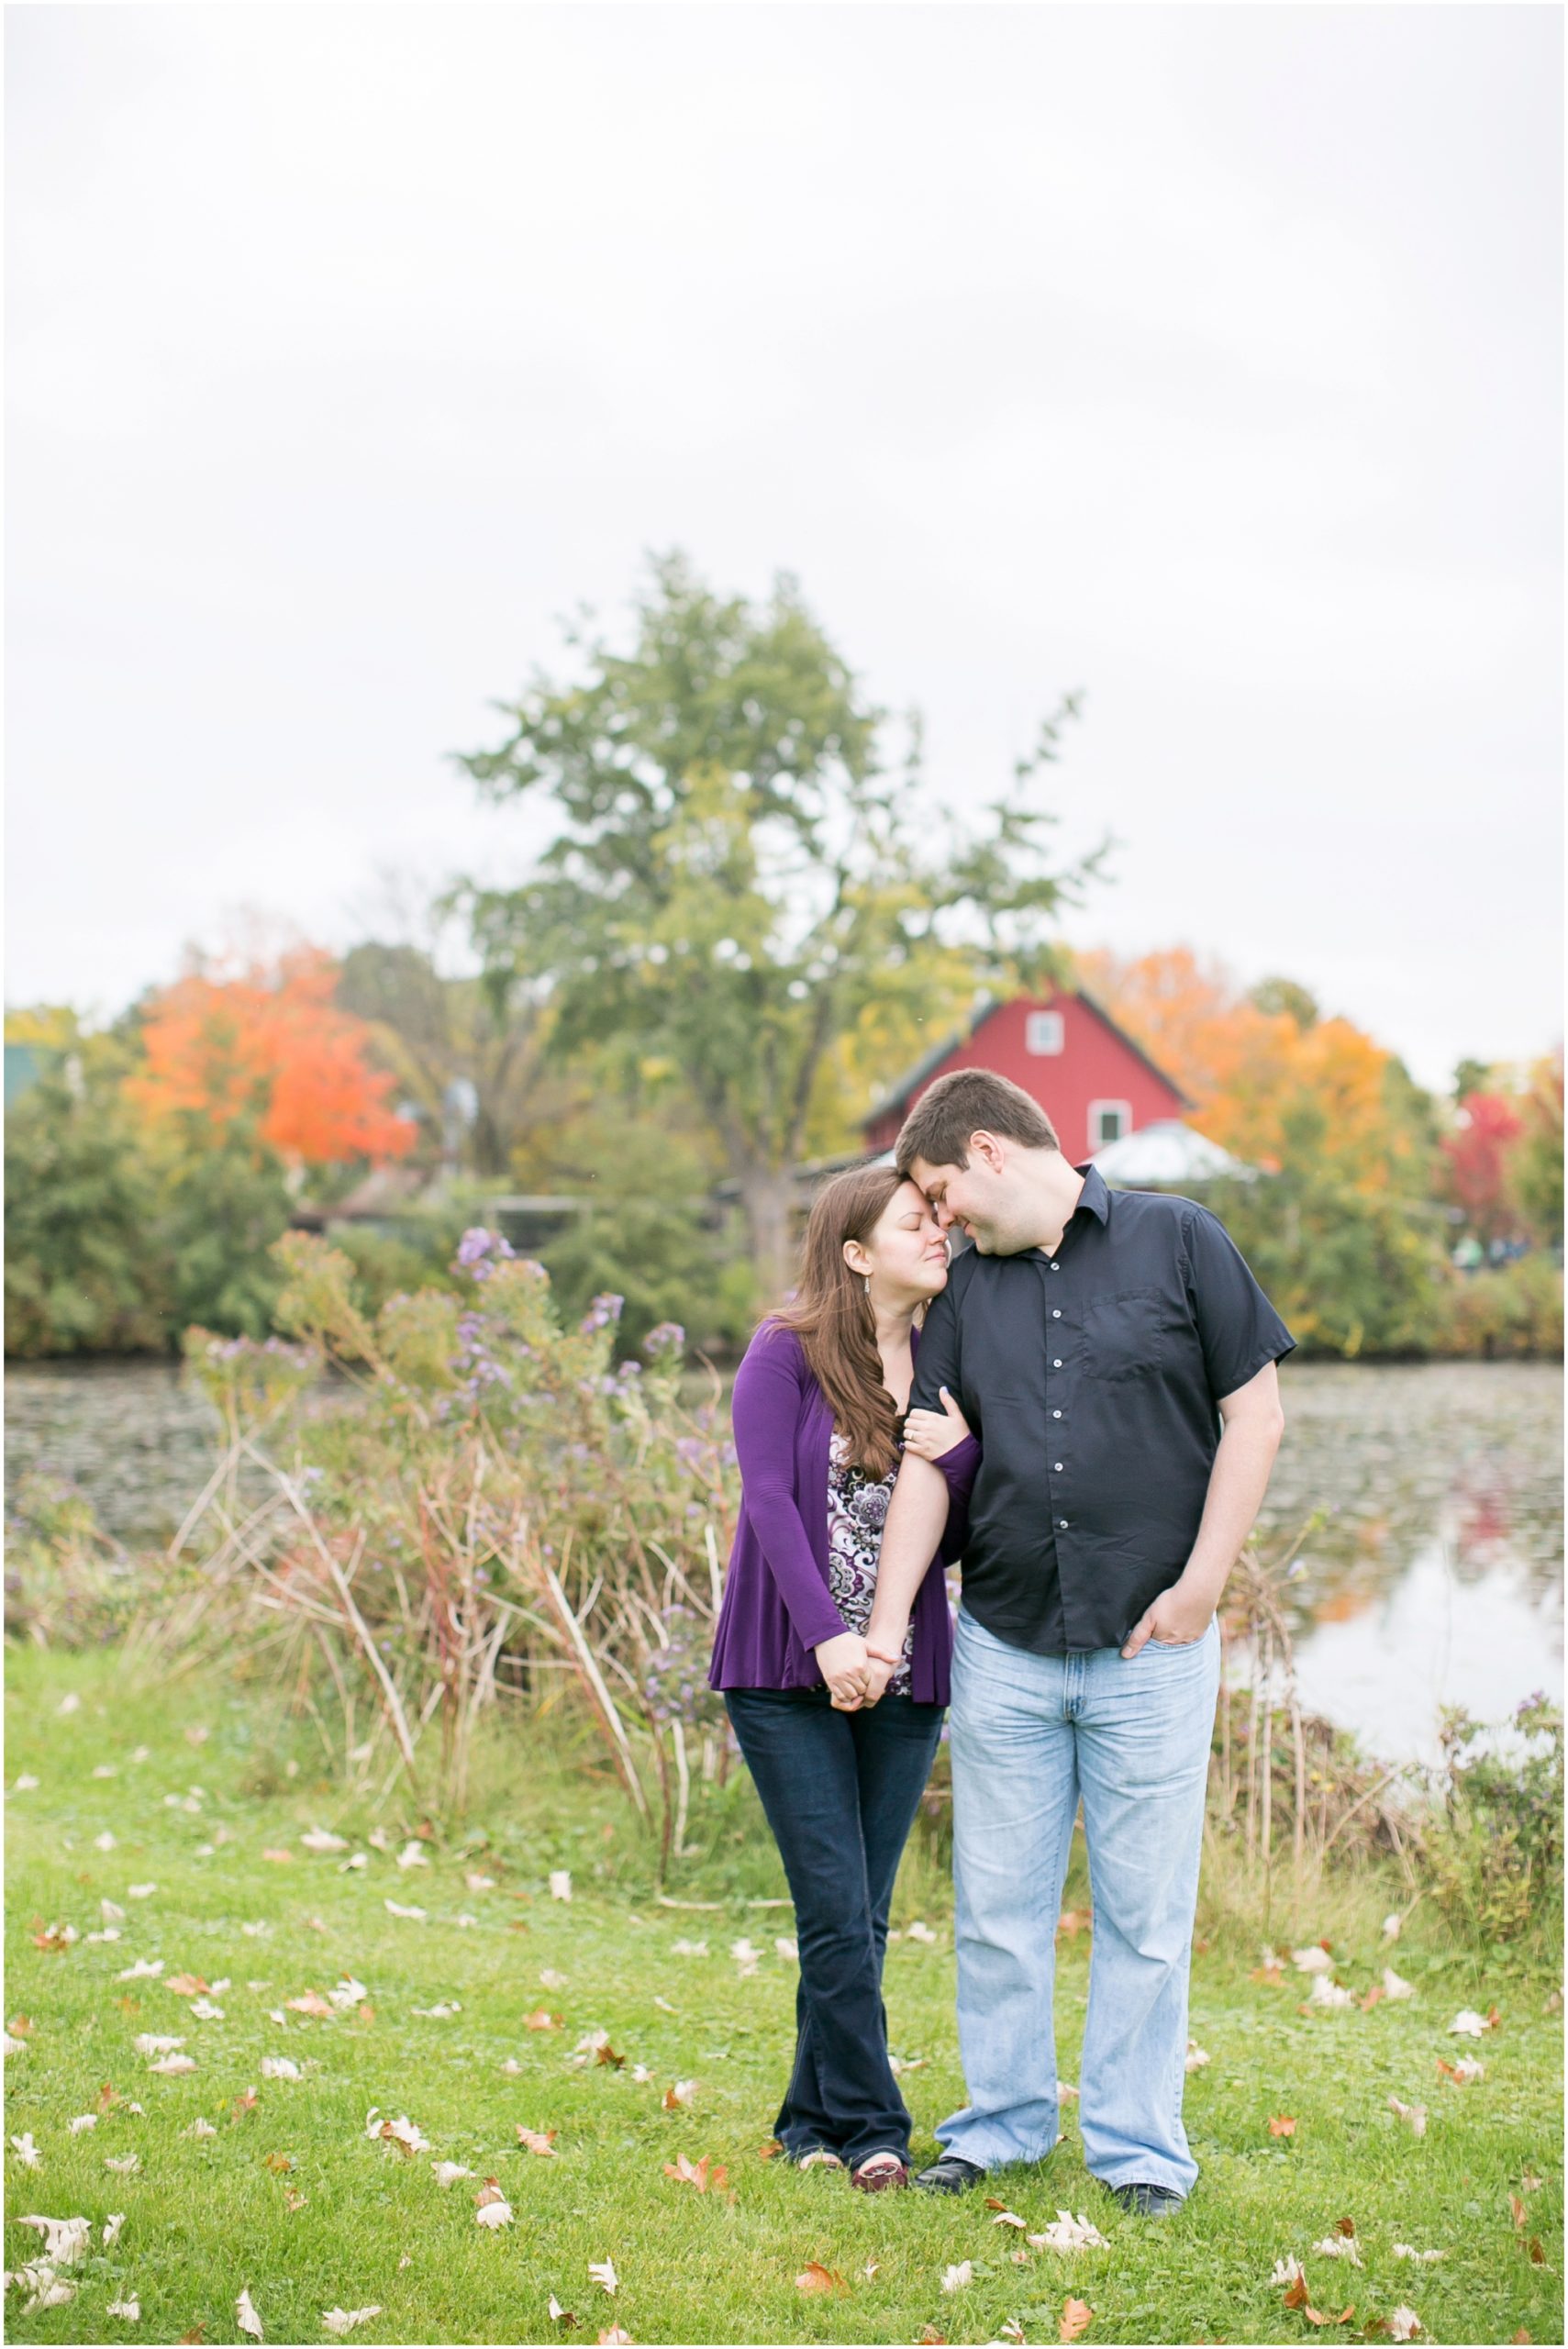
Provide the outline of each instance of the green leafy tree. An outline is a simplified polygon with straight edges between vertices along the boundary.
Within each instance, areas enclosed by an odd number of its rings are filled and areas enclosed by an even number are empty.
[[[781,1292],[790,1269],[790,1168],[801,1154],[819,1086],[869,1002],[899,995],[913,1004],[951,985],[955,956],[973,985],[1038,984],[1057,968],[1052,932],[1062,907],[1078,902],[1104,852],[1059,868],[1048,852],[1052,817],[1030,798],[1037,775],[1057,757],[1073,700],[1043,725],[1035,751],[1018,764],[1009,788],[958,828],[922,786],[917,725],[896,768],[884,760],[886,714],[872,704],[787,578],[764,605],[715,594],[674,554],[654,562],[628,651],[578,630],[568,633],[577,673],[557,680],[539,673],[506,714],[505,739],[461,762],[492,799],[550,798],[561,829],[520,888],[494,889],[471,881],[461,889],[487,973],[550,985],[558,1052],[614,1041],[633,1055],[673,1062],[692,1090],[740,1193],[752,1255],[765,1291]]]
[[[72,1013],[50,1010],[8,1022],[11,1039],[44,1047],[44,1074],[16,1100],[6,1119],[5,1173],[6,1238],[5,1286],[6,1353],[22,1356],[159,1350],[170,1343],[172,1267],[169,1249],[159,1230],[160,1188],[157,1174],[120,1090],[130,1055],[114,1038],[84,1035]]]
[[[1507,1181],[1514,1208],[1532,1238],[1545,1247],[1559,1248],[1562,1245],[1564,1208],[1564,1075],[1562,1052],[1538,1064],[1529,1092],[1520,1105],[1522,1129],[1507,1165]]]
[[[172,1300],[177,1331],[195,1323],[226,1334],[261,1337],[268,1332],[284,1278],[267,1252],[289,1227],[291,1200],[283,1163],[260,1139],[254,1118],[237,1117],[219,1136],[206,1136],[193,1119],[166,1162],[161,1228],[172,1263]]]

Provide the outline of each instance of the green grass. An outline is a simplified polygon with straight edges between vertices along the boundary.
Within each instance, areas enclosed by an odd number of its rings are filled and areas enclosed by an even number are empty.
[[[1068,2294],[1089,2301],[1091,2343],[1322,2339],[1267,2281],[1286,2253],[1305,2262],[1314,2306],[1355,2309],[1354,2333],[1403,2301],[1438,2342],[1561,2341],[1559,2021],[1545,2011],[1548,1984],[1421,1938],[1419,1909],[1396,1954],[1418,1998],[1371,2011],[1301,2012],[1299,1976],[1274,1990],[1248,1980],[1252,1934],[1211,1924],[1196,1957],[1192,2029],[1211,2056],[1186,2101],[1204,2176],[1181,2218],[1155,2228],[1125,2218],[1084,2172],[1071,2107],[1055,2156],[995,2181],[1011,2208],[1039,2229],[1060,2207],[1084,2212],[1109,2237],[1109,2249],[1010,2259],[1020,2242],[978,2198],[868,2197],[760,2158],[786,2067],[795,1970],[773,1948],[786,1911],[746,1905],[782,1888],[744,1778],[699,1804],[681,1898],[723,1900],[714,1911],[660,1907],[612,1789],[562,1765],[566,1730],[528,1729],[519,1719],[491,1746],[484,1796],[461,1842],[437,1838],[428,1869],[342,1872],[299,1836],[314,1822],[362,1847],[369,1817],[320,1776],[322,1747],[260,1693],[233,1679],[146,1683],[115,1655],[13,1655],[6,1783],[32,1773],[36,1790],[8,1794],[7,2014],[31,2020],[27,2052],[7,2064],[7,2264],[39,2254],[17,2213],[128,2215],[117,2243],[77,2266],[70,2304],[27,2317],[9,2295],[14,2340],[239,2338],[234,2301],[249,2288],[272,2343],[328,2339],[320,2311],[381,2303],[353,2340],[515,2343],[563,2337],[546,2313],[550,2294],[578,2318],[577,2340],[618,2321],[639,2343],[1055,2340]],[[937,1944],[901,1940],[889,1954],[888,2004],[903,2082],[929,2148],[934,2123],[959,2101],[950,1917],[930,1856],[914,1852],[897,1916],[929,1920]],[[405,2158],[364,2136],[370,2107],[408,2113],[435,2154],[501,2179],[516,2222],[495,2233],[476,2225],[474,2179],[441,2189],[427,2157]],[[1502,2009],[1482,2085],[1459,2090],[1440,2078],[1447,2022],[1462,2005]],[[1382,1968],[1376,1919],[1386,1902],[1344,1896],[1332,1920],[1344,1979],[1359,1990]],[[281,2030],[266,2011],[347,1972],[368,1987],[374,2020],[312,2021],[293,2013]],[[1058,2009],[1062,2073],[1077,2077],[1087,1937],[1063,1942]],[[115,1977],[139,1955],[231,1984],[207,2022],[158,1981]],[[159,2078],[133,2051],[140,2032],[183,2034],[198,2069]],[[663,2164],[703,2154],[727,2165],[732,2193],[702,2195],[663,2176]],[[1364,2270],[1313,2254],[1343,2215],[1354,2219]],[[628,2059],[622,2070],[563,2060],[596,2028]],[[810,2261],[840,2272],[847,2288],[803,2299],[792,2280]],[[85,2133],[67,2133],[106,2081],[144,2113],[117,2104]],[[84,1937],[64,1953],[43,1952],[34,1921],[72,1921]],[[121,1939],[88,1945],[103,1896],[127,1909]],[[1432,2117],[1418,2142],[1387,2108],[1391,2091]],[[556,2131],[557,2159],[518,2145],[517,2124]],[[742,1980],[728,1944],[747,1933],[767,1954]],[[684,2078],[699,2084],[691,2108],[666,2111],[662,2090]],[[1396,2241],[1443,2250],[1440,2265],[1395,2261]],[[563,2017],[560,2032],[532,2032],[522,2016],[542,2004]],[[305,2076],[264,2078],[261,2061],[287,2051]],[[8,2137],[31,2131],[43,2165],[23,2167]],[[612,2258],[621,2280],[613,2302],[587,2275]],[[571,1866],[576,1896],[551,1900],[547,1874]],[[139,2327],[107,2317],[110,2301],[139,2297]],[[972,2261],[967,2289],[945,2295],[942,2272]],[[388,1897],[428,1910],[423,1924],[391,1917]],[[1507,2204],[1535,2173],[1518,2235]],[[676,1956],[678,1939],[706,1939],[706,1958]],[[105,2159],[135,2151],[133,2176],[106,2172]],[[476,1865],[498,1879],[475,1894],[463,1883]],[[1294,2116],[1293,2139],[1271,2138],[1269,2118]]]

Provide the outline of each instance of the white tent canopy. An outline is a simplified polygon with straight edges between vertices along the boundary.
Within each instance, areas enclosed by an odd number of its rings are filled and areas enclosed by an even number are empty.
[[[1209,1181],[1225,1175],[1248,1179],[1256,1172],[1205,1136],[1179,1120],[1166,1119],[1153,1122],[1105,1146],[1094,1155],[1094,1163],[1111,1187],[1139,1188],[1167,1185],[1178,1186]]]

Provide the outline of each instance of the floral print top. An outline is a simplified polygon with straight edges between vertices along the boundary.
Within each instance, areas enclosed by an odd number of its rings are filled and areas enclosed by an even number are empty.
[[[879,1481],[850,1458],[847,1438],[836,1431],[830,1443],[828,1490],[829,1591],[848,1631],[864,1636],[873,1604],[882,1536],[897,1474],[896,1467]],[[887,1685],[887,1695],[910,1695],[914,1629],[912,1621],[906,1639],[903,1660]]]

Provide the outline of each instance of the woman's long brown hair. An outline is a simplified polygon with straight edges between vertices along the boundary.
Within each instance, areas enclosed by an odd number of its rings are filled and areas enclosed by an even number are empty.
[[[886,1475],[899,1462],[896,1407],[884,1382],[884,1370],[863,1277],[852,1272],[844,1258],[844,1244],[851,1239],[865,1244],[893,1197],[907,1179],[891,1167],[870,1166],[836,1174],[817,1194],[811,1208],[803,1245],[801,1278],[793,1297],[769,1319],[798,1334],[807,1363],[833,1412],[839,1429],[847,1440],[851,1459],[877,1478]]]

